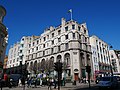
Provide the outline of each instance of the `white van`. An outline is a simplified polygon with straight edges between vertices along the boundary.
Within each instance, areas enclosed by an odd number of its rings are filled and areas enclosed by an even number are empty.
[[[101,77],[99,83],[98,84],[99,88],[103,87],[114,88],[118,87],[118,82],[117,77],[113,76],[107,76],[105,77]]]

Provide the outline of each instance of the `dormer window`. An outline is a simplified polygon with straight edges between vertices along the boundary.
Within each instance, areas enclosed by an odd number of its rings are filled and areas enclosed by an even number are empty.
[[[65,27],[65,31],[68,31],[68,27],[69,26]]]
[[[84,28],[84,34],[86,34],[86,30]]]
[[[44,37],[44,42],[46,39],[46,37]]]
[[[52,33],[52,39],[54,37],[54,33]]]
[[[58,30],[58,35],[62,34],[61,33],[61,30]]]
[[[78,27],[78,31],[80,31],[81,27],[79,25]]]
[[[75,29],[75,25],[72,25],[72,29]]]

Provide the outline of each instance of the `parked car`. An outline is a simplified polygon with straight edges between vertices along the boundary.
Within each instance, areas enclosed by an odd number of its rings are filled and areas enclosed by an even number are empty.
[[[110,88],[114,88],[118,87],[118,82],[117,77],[113,76],[108,76],[104,77],[101,77],[99,83],[98,84],[99,88],[104,87]]]
[[[95,81],[96,84],[98,84],[100,80],[101,77],[97,77]]]
[[[21,75],[19,74],[11,74],[9,77],[9,81],[11,82],[12,86],[18,86],[19,80],[21,77]]]

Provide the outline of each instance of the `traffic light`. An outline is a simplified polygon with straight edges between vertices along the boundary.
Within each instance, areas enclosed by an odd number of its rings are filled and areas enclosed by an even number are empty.
[[[88,66],[87,64],[86,68],[86,72],[89,73],[91,72],[91,66]]]
[[[63,63],[60,63],[59,66],[60,71],[62,71]]]
[[[54,63],[54,69],[55,71],[59,71],[62,72],[63,62],[62,64],[59,60],[59,62]]]
[[[54,63],[54,70],[57,71],[58,71],[58,63],[56,63],[58,62]]]

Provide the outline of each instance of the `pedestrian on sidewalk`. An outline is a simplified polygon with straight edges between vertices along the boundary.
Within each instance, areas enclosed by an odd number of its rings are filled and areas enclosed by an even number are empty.
[[[32,79],[33,78],[29,77],[27,83],[29,88],[30,86],[31,88]]]
[[[51,85],[52,87],[52,80],[50,78],[48,81],[48,90],[52,90]]]
[[[54,87],[56,90],[57,82],[57,81],[54,77]]]

